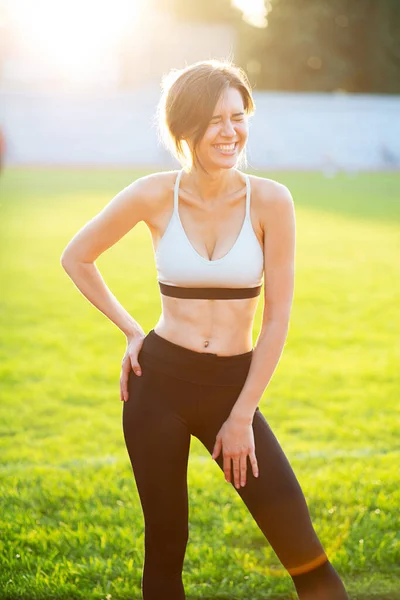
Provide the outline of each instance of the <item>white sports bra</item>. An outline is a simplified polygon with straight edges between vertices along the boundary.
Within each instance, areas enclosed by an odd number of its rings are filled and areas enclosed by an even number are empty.
[[[255,297],[259,295],[262,283],[264,258],[262,249],[253,229],[250,216],[250,203],[251,189],[249,176],[245,174],[247,192],[245,217],[239,234],[229,252],[219,259],[211,260],[205,258],[198,253],[192,245],[187,236],[179,216],[179,185],[183,170],[177,174],[174,189],[174,206],[171,218],[155,252],[155,260],[161,294],[183,298],[195,298],[226,299]]]

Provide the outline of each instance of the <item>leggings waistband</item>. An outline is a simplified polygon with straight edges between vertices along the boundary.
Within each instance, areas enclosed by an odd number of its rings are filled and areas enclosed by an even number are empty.
[[[253,350],[242,354],[226,356],[221,356],[214,354],[195,351],[176,344],[160,336],[152,329],[146,336],[139,354],[139,362],[145,370],[146,365],[150,368],[165,373],[174,377],[195,383],[206,385],[239,386],[244,384],[252,361]]]

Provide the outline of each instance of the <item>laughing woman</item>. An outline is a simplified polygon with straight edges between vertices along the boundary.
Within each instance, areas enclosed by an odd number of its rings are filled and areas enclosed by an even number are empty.
[[[171,72],[164,82],[159,108],[160,129],[183,168],[177,171],[160,172],[140,178],[116,195],[107,206],[78,232],[63,251],[62,265],[83,294],[125,334],[127,345],[121,368],[120,395],[123,405],[123,432],[143,511],[145,526],[145,556],[142,581],[143,600],[184,600],[182,573],[188,535],[188,504],[187,467],[191,435],[202,442],[236,490],[290,576],[301,600],[344,600],[349,598],[313,527],[303,492],[286,456],[258,405],[279,361],[287,337],[294,287],[295,227],[294,205],[289,189],[275,181],[246,174],[237,167],[243,163],[248,135],[248,119],[255,107],[248,80],[243,70],[227,62],[205,61]],[[94,263],[97,258],[141,221],[146,223],[152,235],[162,306],[160,318],[147,335],[110,292]],[[262,330],[253,349],[252,326],[263,282],[263,310]]]

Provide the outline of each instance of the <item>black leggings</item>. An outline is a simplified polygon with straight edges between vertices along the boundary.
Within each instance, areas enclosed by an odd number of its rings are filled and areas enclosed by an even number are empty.
[[[143,373],[139,377],[131,370],[129,377],[129,400],[123,403],[123,431],[144,515],[145,529],[145,556],[142,582],[143,600],[184,600],[185,596],[182,580],[182,570],[188,535],[188,505],[187,466],[191,435],[197,436],[211,454],[218,431],[227,418],[245,382],[250,366],[253,351],[238,355],[224,356],[193,351],[168,341],[151,330],[146,336],[138,358]],[[316,585],[316,580],[336,573],[331,565],[312,525],[307,505],[300,485],[279,443],[258,407],[253,418],[255,449],[259,470],[258,478],[254,477],[249,459],[247,465],[246,485],[238,489],[231,483],[244,502],[281,562],[291,576],[299,593],[302,586]],[[223,471],[223,451],[215,460]],[[345,594],[331,598],[348,598]]]

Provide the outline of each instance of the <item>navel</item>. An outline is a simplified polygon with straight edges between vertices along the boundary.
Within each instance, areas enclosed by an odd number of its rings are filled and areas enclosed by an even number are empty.
[[[208,347],[209,343],[208,339],[207,341],[206,339],[204,342],[204,347]]]

